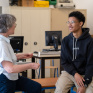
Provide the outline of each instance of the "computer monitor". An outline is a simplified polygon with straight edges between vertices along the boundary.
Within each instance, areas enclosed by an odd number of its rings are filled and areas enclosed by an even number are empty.
[[[55,51],[59,50],[58,49],[58,45],[61,45],[62,35],[62,31],[45,31],[45,42],[46,46],[54,46]]]
[[[23,52],[23,43],[24,37],[22,36],[9,36],[10,42],[11,45],[15,53],[19,53]]]

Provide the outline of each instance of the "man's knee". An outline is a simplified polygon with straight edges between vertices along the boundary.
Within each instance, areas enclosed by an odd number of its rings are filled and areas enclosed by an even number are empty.
[[[56,87],[55,92],[53,93],[62,93],[62,89],[59,88],[61,87]]]
[[[69,89],[65,89],[65,87],[59,88],[61,87],[58,87],[56,88],[54,93],[66,93],[70,90]]]
[[[93,93],[93,88],[87,88],[85,93]]]

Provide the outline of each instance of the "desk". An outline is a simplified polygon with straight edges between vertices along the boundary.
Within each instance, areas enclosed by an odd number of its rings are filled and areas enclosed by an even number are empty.
[[[60,55],[34,55],[33,53],[32,62],[35,62],[35,58],[41,59],[41,78],[45,78],[45,60],[48,59],[60,59]],[[35,70],[32,70],[32,79],[36,78],[35,77]]]

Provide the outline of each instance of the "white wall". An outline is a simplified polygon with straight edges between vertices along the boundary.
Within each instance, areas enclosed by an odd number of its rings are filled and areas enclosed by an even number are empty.
[[[90,28],[90,34],[93,34],[93,0],[73,0],[74,4],[75,2],[76,8],[77,9],[87,9],[87,27]]]
[[[0,5],[2,8],[2,13],[9,13],[9,0],[0,0]]]

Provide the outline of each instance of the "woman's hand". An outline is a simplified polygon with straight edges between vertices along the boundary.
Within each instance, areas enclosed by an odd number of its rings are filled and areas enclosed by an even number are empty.
[[[83,81],[86,81],[84,79],[80,74],[76,73],[75,73],[74,77],[78,86],[80,87],[84,87],[84,85]]]
[[[38,63],[31,63],[31,69],[34,69],[35,70],[39,68],[40,66],[40,64]]]
[[[31,53],[27,53],[22,55],[23,59],[32,58],[33,54],[34,53],[29,54]]]
[[[17,60],[21,59],[25,59],[32,58],[33,54],[34,53],[18,53],[20,54],[16,54]]]

